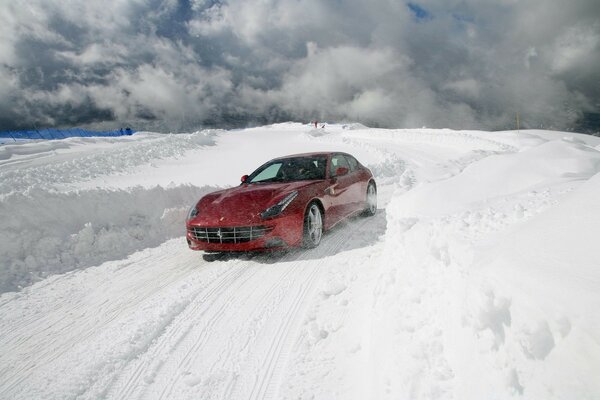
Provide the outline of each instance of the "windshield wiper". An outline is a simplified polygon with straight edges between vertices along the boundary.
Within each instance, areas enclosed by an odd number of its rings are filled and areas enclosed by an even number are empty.
[[[288,179],[278,178],[269,178],[271,179],[267,179],[259,181],[252,181],[249,183],[266,183],[281,182],[285,182],[289,181]]]

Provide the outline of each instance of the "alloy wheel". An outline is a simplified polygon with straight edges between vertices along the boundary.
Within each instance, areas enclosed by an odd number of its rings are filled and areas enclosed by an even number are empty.
[[[316,204],[312,204],[309,209],[305,221],[305,232],[306,240],[305,240],[307,247],[316,247],[320,243],[322,235],[323,227],[322,216],[320,208]]]

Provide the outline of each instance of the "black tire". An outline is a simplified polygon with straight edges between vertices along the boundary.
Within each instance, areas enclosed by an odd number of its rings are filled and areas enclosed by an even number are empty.
[[[323,232],[323,214],[319,206],[316,202],[310,203],[305,212],[304,218],[303,239],[303,248],[314,248],[318,246],[321,240]]]
[[[377,211],[377,189],[375,184],[372,180],[367,186],[366,199],[366,207],[363,212],[363,216],[374,216]]]

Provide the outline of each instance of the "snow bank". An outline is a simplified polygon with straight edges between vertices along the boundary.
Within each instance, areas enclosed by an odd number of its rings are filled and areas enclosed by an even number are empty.
[[[53,151],[53,150],[70,148],[71,146],[67,141],[38,141],[36,142],[12,142],[15,144],[10,144],[0,147],[0,160],[4,160],[9,159],[15,155],[24,155],[37,154],[45,152]]]
[[[0,234],[0,258],[2,265],[0,272],[0,292],[15,290],[52,274],[65,272],[84,266],[97,265],[105,261],[120,259],[137,250],[158,245],[168,239],[184,235],[184,221],[187,210],[201,195],[215,189],[208,187],[180,186],[165,188],[159,186],[150,189],[136,188],[115,191],[103,189],[65,193],[58,193],[37,189],[30,190],[26,193],[14,193],[5,197],[0,205],[0,219],[3,225]]]
[[[472,164],[450,179],[422,185],[392,200],[388,207],[388,227],[383,265],[375,295],[373,331],[373,376],[376,398],[457,398],[466,399],[523,397],[529,399],[595,398],[600,391],[596,373],[600,356],[600,318],[597,311],[600,306],[600,257],[595,249],[600,232],[600,153],[593,148],[571,140],[528,142],[528,148],[518,153],[491,156]]]
[[[448,129],[396,129],[398,130],[368,128],[363,130],[360,129],[347,131],[344,134],[345,138],[356,138],[363,139],[363,143],[369,139],[382,140],[393,142],[420,143],[459,149],[460,151],[465,152],[471,150],[485,151],[508,152],[517,151],[517,148],[496,135],[492,135],[490,132],[476,131],[456,131]]]
[[[57,150],[75,148],[82,145],[107,144],[129,143],[137,141],[142,136],[148,136],[148,134],[137,136],[103,137],[72,137],[55,140],[44,140],[40,139],[32,140],[20,140],[8,142],[5,146],[0,147],[0,160],[7,160],[14,157],[29,155],[39,155],[44,153],[53,152]]]
[[[0,149],[0,218],[2,225],[0,232],[0,292],[15,290],[50,275],[121,258],[137,250],[157,245],[170,238],[183,234],[184,218],[187,208],[210,188],[183,185],[136,187],[134,182],[124,189],[112,190],[104,183],[102,188],[79,189],[78,185],[96,178],[109,178],[130,173],[141,166],[151,166],[158,160],[178,160],[191,150],[199,150],[215,144],[216,131],[203,131],[190,134],[167,135],[150,133],[138,133],[130,137],[106,138],[70,138],[62,140],[40,141],[5,146]]]
[[[546,142],[514,154],[490,156],[467,166],[461,174],[433,185],[426,185],[419,187],[402,197],[401,202],[398,207],[405,216],[443,215],[448,213],[469,210],[478,203],[487,201],[501,196],[505,196],[567,180],[588,178],[600,170],[600,152],[594,148],[568,141],[560,140]],[[439,197],[443,193],[443,200]]]
[[[600,254],[597,241],[600,236],[600,173],[570,193],[557,205],[504,233],[491,249],[487,247],[476,252],[474,263],[487,280],[486,287],[503,296],[509,304],[506,311],[509,316],[503,357],[510,359],[522,385],[531,398],[549,398],[549,390],[557,398],[593,398],[600,393],[600,382],[597,378],[600,356],[600,297]]]
[[[349,130],[360,130],[369,129],[368,127],[360,123],[350,123],[342,125],[342,129]]]
[[[506,271],[505,278],[518,280],[514,284],[528,280],[527,286],[534,287],[540,276],[544,277],[545,284],[542,290],[553,292],[551,297],[562,302],[580,301],[579,306],[591,305],[600,290],[600,252],[598,252],[598,239],[600,235],[600,172],[566,196],[559,204],[540,215],[536,215],[526,224],[516,226],[498,239],[498,245],[484,257],[493,271]],[[568,296],[569,290],[580,290],[579,296],[574,297]],[[600,326],[595,330],[600,333]]]
[[[151,163],[156,160],[181,157],[188,151],[214,145],[217,131],[204,131],[190,134],[165,135],[161,134],[139,133],[131,137],[107,138],[71,138],[62,140],[21,144],[0,149],[0,159],[4,158],[11,162],[0,163],[3,168],[0,172],[0,198],[8,194],[24,192],[32,188],[61,188],[68,184],[86,181],[103,176],[129,172],[134,168]],[[54,160],[39,165],[33,162],[20,167],[21,157],[36,158],[45,154],[53,156]],[[67,149],[63,152],[58,151]]]

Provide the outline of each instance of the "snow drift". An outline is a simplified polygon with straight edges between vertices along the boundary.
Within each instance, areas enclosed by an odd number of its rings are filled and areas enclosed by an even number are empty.
[[[182,222],[190,205],[204,194],[215,189],[207,187],[181,186],[165,188],[159,186],[151,189],[135,187],[128,191],[100,189],[65,193],[55,193],[33,188],[25,194],[12,194],[4,198],[0,211],[0,218],[3,222],[3,228],[0,232],[0,258],[3,262],[0,284],[0,292],[14,290],[39,280],[51,274],[66,272],[80,267],[97,265],[105,261],[119,259],[137,250],[156,246],[169,239],[183,234]]]
[[[599,257],[592,244],[600,233],[598,200],[600,193],[600,153],[592,147],[566,140],[542,141],[518,153],[491,156],[471,164],[461,173],[449,179],[420,186],[402,196],[395,197],[388,206],[388,226],[385,259],[398,261],[387,264],[379,282],[381,294],[376,302],[375,358],[389,361],[375,369],[376,388],[390,386],[393,394],[411,398],[451,397],[474,398],[524,396],[528,398],[586,398],[592,393],[600,393],[600,385],[588,372],[597,369],[600,358],[600,348],[591,341],[600,329],[595,311],[600,305]],[[385,357],[391,345],[396,357]]]

